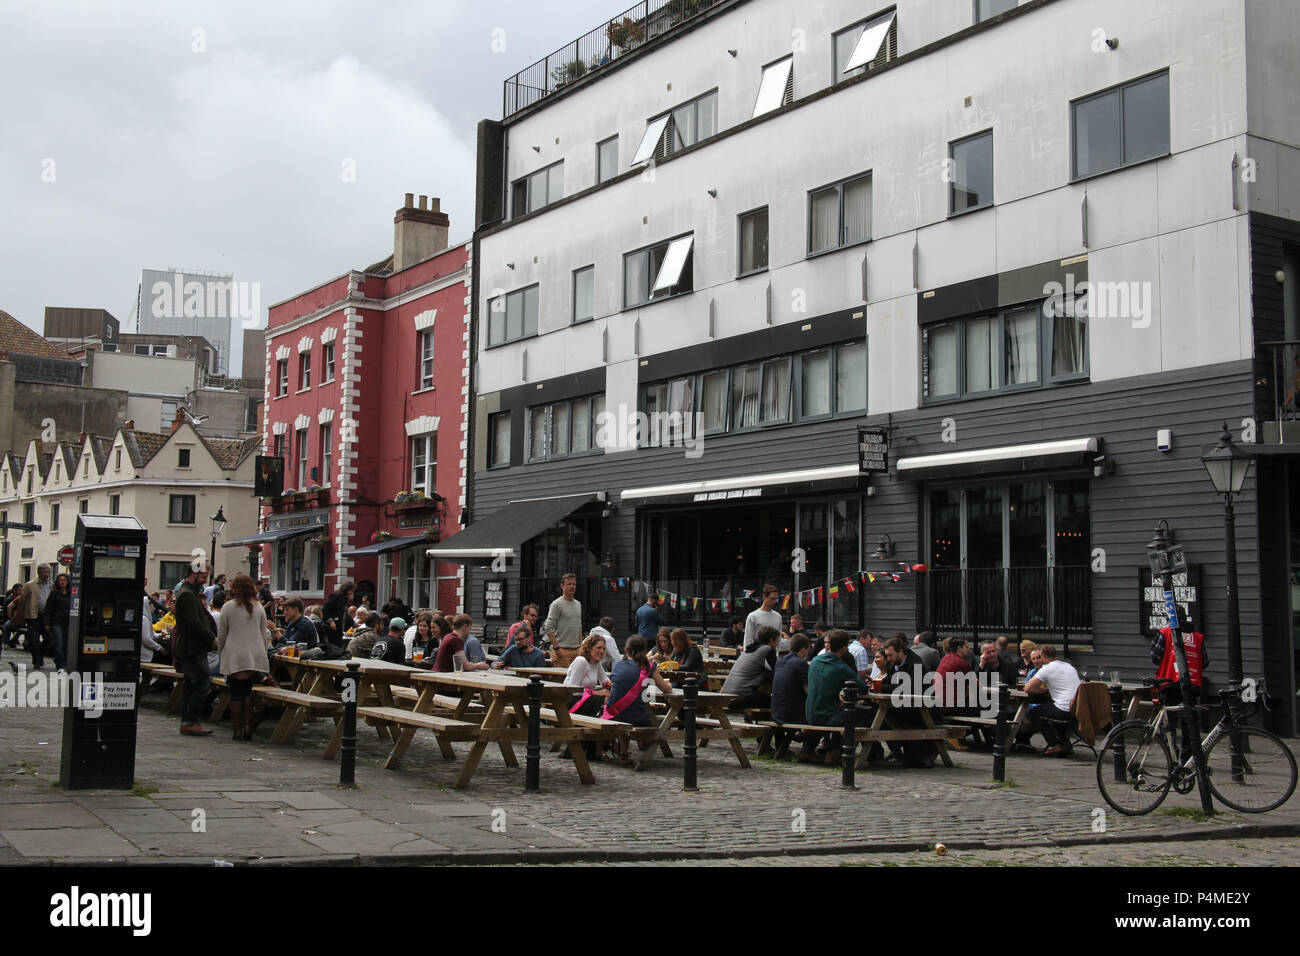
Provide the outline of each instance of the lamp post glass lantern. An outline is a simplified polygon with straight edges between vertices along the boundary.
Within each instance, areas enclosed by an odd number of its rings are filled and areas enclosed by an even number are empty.
[[[210,517],[211,543],[209,570],[215,581],[215,560],[217,540],[227,523],[223,511],[223,506],[219,506],[217,513]]]

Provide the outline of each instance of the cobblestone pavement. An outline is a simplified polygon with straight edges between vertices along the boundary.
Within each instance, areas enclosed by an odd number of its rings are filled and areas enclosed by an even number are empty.
[[[1003,862],[1072,863],[1142,862],[1152,841],[1195,862],[1220,862],[1213,850],[1258,837],[1300,837],[1300,799],[1264,816],[1224,812],[1208,820],[1190,816],[1196,797],[1172,796],[1158,812],[1134,819],[1108,812],[1097,791],[1090,754],[1063,761],[1020,755],[1008,759],[1008,786],[991,785],[991,756],[986,750],[955,753],[953,769],[872,768],[859,773],[857,791],[842,791],[838,770],[753,759],[753,770],[740,769],[730,749],[715,744],[700,751],[698,794],[681,792],[682,759],[658,757],[645,773],[608,763],[595,764],[596,786],[582,787],[569,761],[543,754],[540,794],[523,792],[524,769],[507,767],[496,749],[489,750],[468,789],[451,789],[460,762],[443,761],[431,734],[418,734],[399,771],[382,769],[388,748],[368,726],[359,729],[356,790],[337,788],[338,764],[321,758],[332,723],[308,723],[295,745],[269,745],[269,720],[253,745],[233,742],[224,726],[206,740],[179,736],[177,718],[163,714],[163,695],[148,695],[140,711],[135,792],[63,791],[57,787],[62,714],[48,709],[0,710],[0,862],[131,860],[195,861],[506,862],[581,859],[667,859],[776,856],[781,863],[858,861],[959,865]],[[1295,839],[1268,842],[1268,862],[1300,862]],[[936,841],[950,848],[942,861],[931,859]]]

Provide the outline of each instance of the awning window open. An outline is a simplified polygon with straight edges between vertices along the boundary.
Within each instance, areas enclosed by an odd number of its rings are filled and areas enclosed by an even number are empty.
[[[426,554],[433,559],[463,563],[500,557],[512,558],[517,556],[523,544],[588,504],[603,497],[595,492],[567,496],[513,501],[489,516],[472,524],[464,530],[429,548]]]
[[[783,104],[792,69],[793,60],[791,56],[770,65],[764,70],[756,103],[753,113],[754,117],[773,111]]]
[[[894,14],[891,13],[867,26],[854,50],[846,64],[843,72],[847,73],[868,64],[876,58],[894,20]]]
[[[671,113],[649,122],[646,129],[641,142],[630,165],[634,166],[648,160],[653,156],[669,120]]]
[[[692,246],[693,240],[693,234],[673,240],[667,250],[652,292],[658,292],[674,288],[680,282],[683,269]]]

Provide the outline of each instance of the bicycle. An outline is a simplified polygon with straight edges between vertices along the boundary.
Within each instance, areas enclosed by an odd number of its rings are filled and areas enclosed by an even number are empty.
[[[1292,796],[1297,784],[1297,762],[1286,744],[1273,733],[1242,724],[1242,687],[1236,686],[1219,691],[1224,715],[1201,741],[1211,795],[1232,809],[1250,813],[1263,813],[1281,806]],[[1168,716],[1182,711],[1183,704],[1162,707],[1150,721],[1129,720],[1119,723],[1108,735],[1099,752],[1096,764],[1097,783],[1104,799],[1115,810],[1126,815],[1144,815],[1154,810],[1165,800],[1171,788],[1184,795],[1196,786],[1195,764],[1189,750],[1176,765],[1171,755],[1170,741],[1174,739]],[[1143,684],[1163,689],[1178,682],[1147,678]],[[1263,683],[1255,684],[1260,701],[1264,699]]]

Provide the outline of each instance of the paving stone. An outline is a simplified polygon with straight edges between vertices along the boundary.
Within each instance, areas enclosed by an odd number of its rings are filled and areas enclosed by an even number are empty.
[[[0,829],[9,830],[61,829],[72,827],[100,827],[102,822],[95,815],[63,798],[57,802],[46,802],[30,806],[8,804],[0,807]]]
[[[139,850],[120,835],[107,828],[99,829],[50,829],[6,830],[2,832],[3,837],[22,856],[29,859],[86,860],[101,860],[139,856]]]

